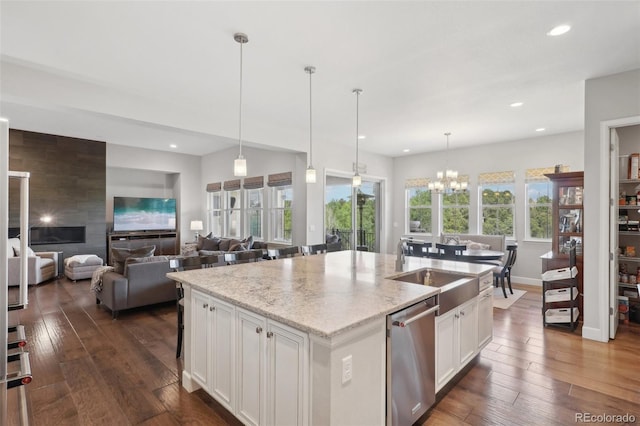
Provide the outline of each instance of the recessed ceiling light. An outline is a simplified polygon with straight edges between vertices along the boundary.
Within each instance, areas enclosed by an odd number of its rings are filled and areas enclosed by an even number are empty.
[[[403,149],[404,154],[405,153],[410,152],[410,149]]]
[[[358,138],[359,139],[361,140],[366,139],[366,136],[364,135],[359,135]]]
[[[542,132],[546,130],[545,128],[538,128],[534,130],[537,132]]]
[[[173,149],[177,148],[177,145],[176,144],[170,144],[170,148],[175,148]]]
[[[510,107],[519,107],[523,105],[523,102],[515,102],[510,104]]]
[[[548,32],[547,33],[548,36],[557,36],[562,35],[570,31],[571,27],[571,26],[566,24],[562,24],[555,27]]]

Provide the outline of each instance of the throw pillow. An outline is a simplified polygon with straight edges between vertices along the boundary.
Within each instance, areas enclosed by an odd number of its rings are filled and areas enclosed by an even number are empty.
[[[239,242],[238,243],[234,243],[231,245],[230,246],[228,251],[247,251],[248,249],[247,243]]]
[[[338,235],[334,234],[327,234],[326,237],[326,243],[328,244],[332,243],[336,243],[340,242],[340,238]]]
[[[141,247],[136,249],[116,248],[112,248],[112,262],[114,267],[114,271],[120,274],[124,274],[124,263],[128,257],[149,257],[153,255],[157,246],[154,245],[150,246]]]
[[[219,244],[219,250],[225,251],[229,251],[229,248],[232,243],[232,242],[241,243],[241,241],[233,239],[227,238],[222,238]]]
[[[460,245],[460,241],[458,237],[454,236],[446,236],[444,239],[444,244],[449,245]]]
[[[207,238],[203,243],[201,250],[214,251],[219,250],[220,238],[216,237],[210,237],[212,238]]]
[[[205,241],[212,236],[212,234],[211,232],[205,236],[204,237],[199,235],[198,237],[197,244],[197,250],[201,250]]]
[[[253,236],[251,235],[242,240],[242,242],[246,244],[247,249],[251,249],[253,245]]]

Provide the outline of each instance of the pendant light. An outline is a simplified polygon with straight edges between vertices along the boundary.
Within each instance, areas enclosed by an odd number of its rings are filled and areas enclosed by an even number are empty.
[[[247,176],[247,169],[246,160],[242,154],[242,74],[243,64],[242,45],[248,42],[248,38],[246,34],[242,33],[236,33],[234,36],[234,40],[240,44],[240,85],[239,94],[240,92],[239,101],[239,155],[234,161],[234,176]]]
[[[312,85],[311,81],[312,79],[312,75],[315,71],[315,67],[311,66],[304,67],[305,72],[309,74],[309,105],[310,103],[309,113],[309,162],[308,166],[306,170],[306,183],[316,183],[316,171],[313,167],[312,162]]]
[[[362,184],[362,179],[359,173],[359,160],[358,156],[359,152],[358,148],[359,142],[359,97],[363,90],[357,88],[352,90],[352,93],[356,94],[356,148],[355,169],[355,173],[352,179],[352,187],[358,187]]]

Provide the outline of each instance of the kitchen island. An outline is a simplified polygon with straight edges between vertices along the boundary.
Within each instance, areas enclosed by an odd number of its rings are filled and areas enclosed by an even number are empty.
[[[407,258],[402,273],[395,270],[395,256],[364,252],[345,251],[318,255],[172,273],[167,276],[185,286],[185,324],[183,386],[190,391],[202,387],[245,424],[385,424],[386,338],[386,316],[439,293],[440,289],[393,280],[403,273],[426,268],[478,277],[490,271],[490,266],[421,258]]]

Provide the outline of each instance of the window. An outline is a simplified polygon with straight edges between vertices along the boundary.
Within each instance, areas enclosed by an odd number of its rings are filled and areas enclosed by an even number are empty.
[[[261,187],[260,189],[245,189],[245,195],[246,199],[245,206],[245,219],[246,223],[245,228],[249,235],[253,236],[254,239],[260,240],[264,238],[263,233],[263,191]]]
[[[525,224],[526,233],[525,238],[533,240],[541,240],[550,241],[552,237],[552,183],[545,175],[545,173],[554,173],[554,167],[547,168],[527,169],[525,178],[526,204],[525,213],[526,211]]]
[[[270,219],[269,230],[269,239],[276,242],[292,243],[292,231],[293,227],[292,218],[293,189],[292,184],[292,173],[289,172],[273,174],[268,176],[268,185],[270,188],[270,206],[269,215]]]
[[[464,191],[448,193],[444,193],[442,199],[442,233],[469,234],[470,191],[464,189]]]
[[[222,197],[221,192],[213,192],[208,194],[209,200],[208,204],[209,206],[209,224],[208,228],[213,236],[221,236],[223,231],[223,220],[222,201]]]
[[[242,234],[241,224],[242,216],[242,204],[240,184],[240,179],[229,181],[224,181],[224,227],[225,229],[224,236],[237,238],[240,239]]]
[[[406,204],[407,208],[406,210],[407,224],[405,228],[405,232],[412,233],[423,233],[432,234],[432,194],[428,187],[428,179],[410,179],[405,183],[407,200]]]
[[[245,191],[244,213],[245,221],[244,225],[245,233],[252,236],[254,240],[263,240],[265,236],[263,233],[263,227],[264,207],[263,196],[264,176],[256,176],[258,177],[244,178],[243,187]]]
[[[223,221],[222,198],[222,191],[221,193],[222,185],[220,181],[216,183],[211,183],[207,184],[206,189],[208,195],[207,206],[208,213],[207,218],[207,228],[214,236],[221,236],[223,231]]]
[[[479,180],[480,208],[481,216],[480,220],[481,234],[486,235],[504,235],[508,237],[515,237],[514,222],[515,224],[515,175],[513,171],[502,172],[484,173],[480,175]]]
[[[293,190],[291,185],[285,186],[272,187],[271,212],[271,236],[273,241],[290,243],[292,240],[292,212]]]

